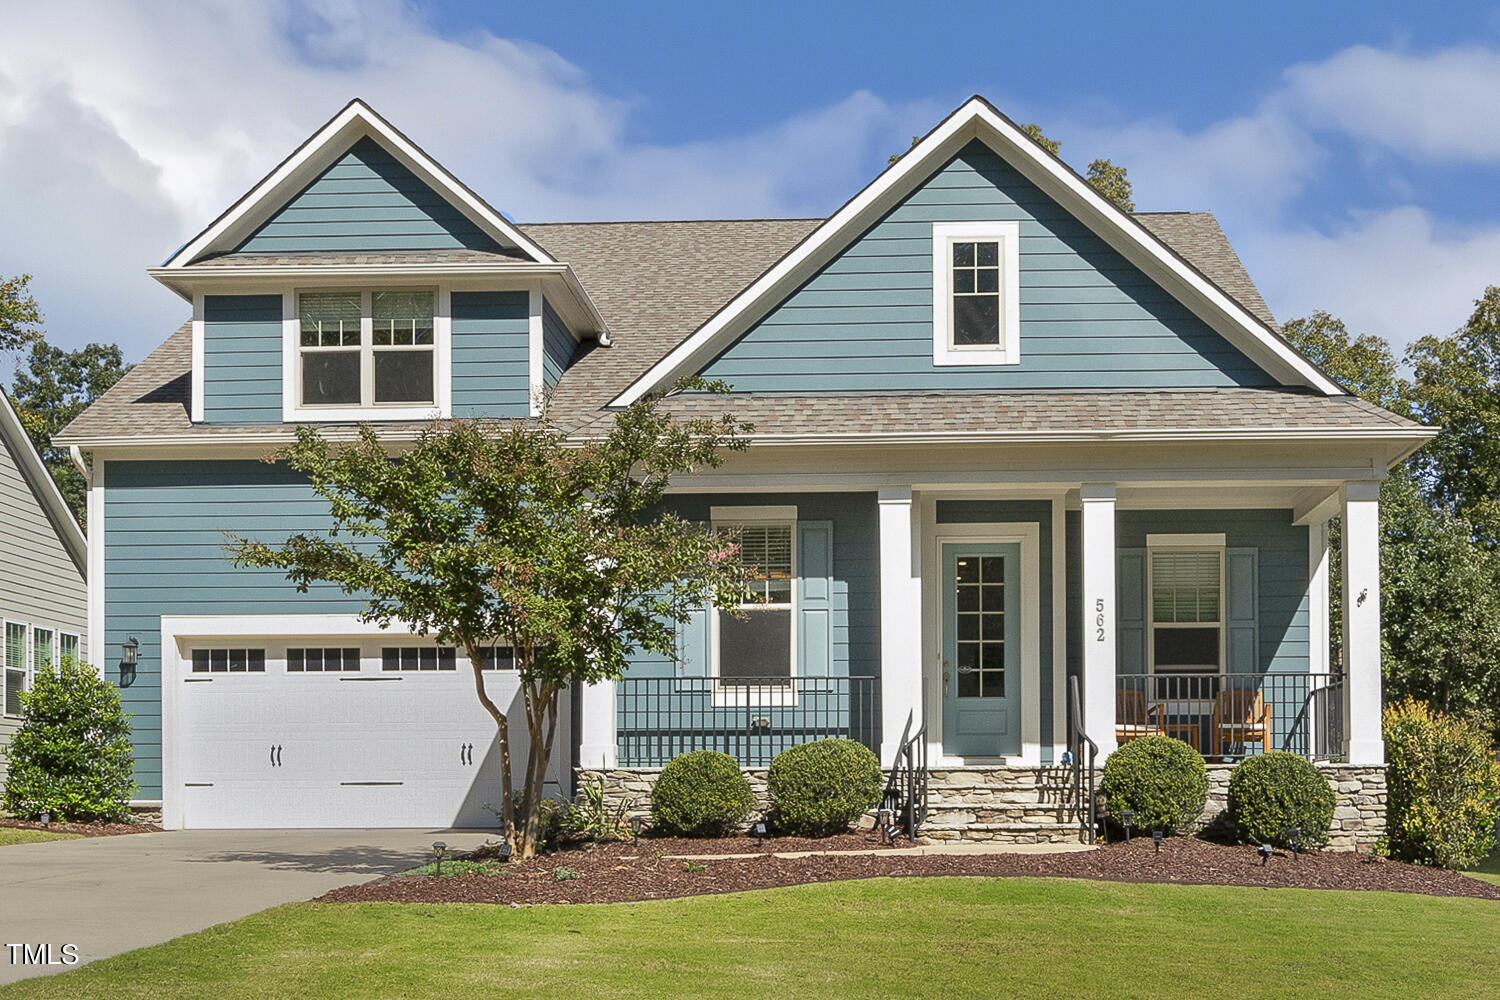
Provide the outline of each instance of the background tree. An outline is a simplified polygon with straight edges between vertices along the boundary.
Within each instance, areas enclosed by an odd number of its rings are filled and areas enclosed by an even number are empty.
[[[1095,159],[1088,164],[1085,178],[1094,188],[1126,212],[1134,212],[1133,191],[1126,168],[1114,165],[1109,159]],[[1023,131],[1054,156],[1060,156],[1061,143],[1046,136],[1035,122],[1021,125]]]
[[[39,340],[31,344],[25,366],[16,372],[13,384],[13,398],[23,425],[77,519],[84,524],[86,483],[66,451],[51,444],[53,437],[124,375],[129,369],[118,346],[93,343],[75,351],[66,351]]]
[[[30,274],[23,274],[9,279],[0,280],[0,351],[15,351],[39,340],[42,336],[40,309],[29,291]]]
[[[560,697],[570,686],[619,677],[636,650],[676,657],[677,626],[704,604],[733,608],[743,594],[743,578],[732,545],[709,528],[662,511],[660,505],[672,475],[722,464],[722,451],[743,449],[750,426],[728,416],[675,421],[648,397],[621,412],[603,439],[571,442],[545,415],[538,424],[514,423],[499,431],[475,422],[455,421],[432,424],[411,448],[394,457],[367,424],[350,445],[334,446],[309,427],[300,427],[296,444],[275,457],[305,474],[316,492],[328,502],[333,524],[327,533],[297,535],[275,544],[233,536],[230,540],[235,564],[283,569],[303,593],[312,581],[328,581],[367,601],[361,620],[385,626],[396,623],[464,650],[470,660],[479,701],[496,723],[502,783],[500,811],[508,840],[521,858],[534,854],[546,766],[551,754]],[[512,798],[510,710],[493,701],[482,666],[485,649],[497,643],[514,649],[529,746],[518,804]],[[686,378],[677,387],[725,392],[723,384]]]
[[[1454,513],[1470,519],[1486,546],[1500,546],[1500,287],[1490,285],[1476,302],[1467,323],[1448,338],[1425,336],[1410,346],[1406,357],[1414,373],[1413,396],[1415,410],[1422,419],[1443,426],[1442,434],[1418,453],[1416,465],[1428,495]]]

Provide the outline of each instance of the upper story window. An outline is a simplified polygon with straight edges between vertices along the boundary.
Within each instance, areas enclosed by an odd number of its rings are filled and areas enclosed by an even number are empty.
[[[422,291],[306,292],[297,295],[299,373],[298,400],[301,407],[361,407],[435,405],[435,293]]]
[[[933,348],[935,365],[998,365],[1019,363],[1019,222],[937,223],[933,226]]]

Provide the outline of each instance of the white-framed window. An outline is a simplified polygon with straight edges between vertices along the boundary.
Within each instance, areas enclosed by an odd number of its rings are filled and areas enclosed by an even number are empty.
[[[1180,545],[1148,546],[1149,639],[1150,668],[1157,673],[1220,673],[1225,661],[1225,551],[1222,545]]]
[[[59,633],[59,662],[70,660],[76,664],[80,661],[80,638],[77,634],[65,633]]]
[[[386,290],[302,290],[295,293],[294,314],[296,382],[293,388],[294,413],[324,419],[353,419],[368,413],[394,417],[431,416],[438,407],[439,379],[437,293],[434,289],[394,289]]]
[[[53,666],[55,650],[54,643],[54,632],[50,629],[36,627],[32,628],[32,670],[33,674]]]
[[[933,360],[939,366],[1018,364],[1020,360],[1019,278],[1019,223],[1015,221],[933,223]]]
[[[14,717],[22,715],[21,694],[28,688],[28,625],[7,620],[4,624],[4,648],[3,653],[4,671],[3,710],[4,715]]]
[[[744,572],[745,592],[736,614],[719,611],[714,612],[713,643],[713,672],[721,688],[789,686],[796,673],[797,527],[795,507],[763,507],[759,508],[714,508],[713,527],[737,538],[737,557]]]

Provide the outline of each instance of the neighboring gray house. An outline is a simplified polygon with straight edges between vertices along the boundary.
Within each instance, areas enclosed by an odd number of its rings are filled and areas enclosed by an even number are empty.
[[[0,517],[0,652],[4,673],[3,691],[0,695],[0,748],[19,725],[20,697],[39,668],[58,663],[62,657],[80,658],[87,642],[86,542],[82,531],[30,441],[11,402],[0,392]],[[0,775],[4,773],[4,752],[0,749]]]
[[[743,615],[694,614],[672,659],[637,658],[623,679],[580,691],[561,722],[553,780],[566,791],[569,765],[600,770],[633,795],[672,754],[712,745],[760,768],[780,746],[837,733],[868,743],[888,766],[933,768],[933,836],[1022,840],[1078,836],[1059,795],[1060,763],[1081,745],[1074,722],[1108,755],[1120,743],[1153,732],[1189,741],[1220,763],[1279,746],[1334,765],[1345,842],[1379,836],[1358,811],[1381,781],[1378,483],[1434,432],[1355,398],[1289,345],[1211,214],[1124,212],[979,97],[960,107],[828,218],[515,225],[364,104],[354,101],[151,275],[182,298],[192,317],[60,437],[88,457],[93,658],[114,678],[124,647],[140,662],[119,674],[135,725],[137,781],[171,826],[436,826],[484,821],[498,791],[493,732],[451,647],[360,623],[362,601],[321,585],[301,594],[278,572],[234,568],[224,554],[224,531],[272,539],[328,527],[327,510],[299,474],[259,460],[311,423],[338,435],[367,420],[396,445],[436,418],[530,421],[546,389],[559,424],[579,438],[597,434],[619,408],[696,372],[732,383],[730,399],[677,393],[664,404],[678,414],[733,410],[756,425],[748,450],[673,485],[683,515],[738,529],[757,588]],[[1342,516],[1344,663],[1330,663],[1329,518]],[[508,701],[518,687],[504,651],[491,661],[490,690]]]

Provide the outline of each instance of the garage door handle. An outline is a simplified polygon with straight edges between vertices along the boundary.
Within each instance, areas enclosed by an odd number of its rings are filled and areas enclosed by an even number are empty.
[[[274,767],[281,767],[281,745],[272,744],[270,750],[270,764]]]

